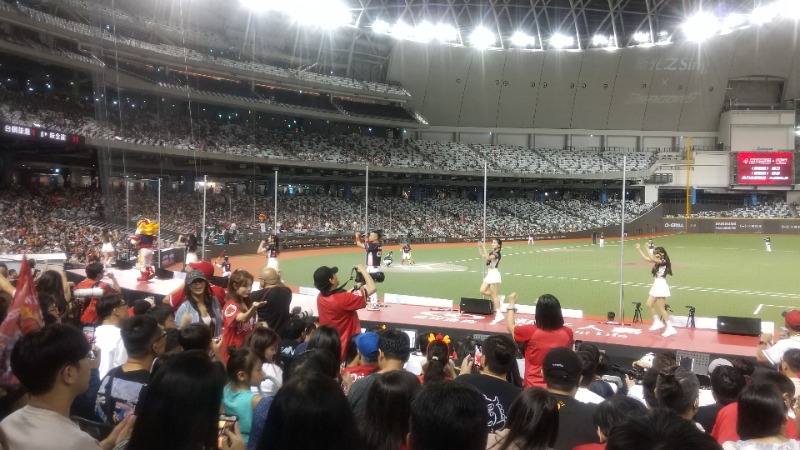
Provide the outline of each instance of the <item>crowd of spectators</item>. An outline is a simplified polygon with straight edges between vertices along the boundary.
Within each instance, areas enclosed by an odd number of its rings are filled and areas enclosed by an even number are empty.
[[[230,67],[260,75],[266,75],[283,81],[290,80],[300,80],[335,87],[352,89],[356,91],[386,93],[401,96],[411,96],[403,87],[373,82],[367,83],[354,79],[293,69],[279,67],[255,61],[239,60],[199,52],[195,50],[160,42],[145,40],[148,36],[154,40],[153,29],[169,30],[180,33],[183,38],[187,32],[197,37],[203,38],[214,35],[181,28],[159,22],[152,18],[139,18],[116,9],[112,10],[104,6],[98,11],[95,5],[80,1],[69,1],[69,6],[122,19],[118,29],[110,30],[67,19],[30,8],[20,3],[12,4],[2,2],[3,13],[27,16],[34,20],[91,38],[136,48],[142,51],[179,58],[185,60],[206,65]],[[213,45],[223,44],[225,49],[229,47],[218,39],[214,39]],[[128,27],[128,32],[121,32],[122,27]]]
[[[728,449],[791,450],[798,449],[800,349],[795,341],[800,332],[800,310],[790,310],[785,317],[785,335],[771,345],[774,337],[764,334],[757,350],[769,356],[763,364],[751,358],[713,360],[702,377],[677,364],[675,353],[647,354],[628,368],[608,370],[613,361],[592,343],[575,343],[572,329],[564,321],[559,300],[547,293],[537,300],[535,325],[515,323],[515,292],[508,296],[507,334],[493,334],[478,342],[469,337],[455,341],[434,332],[424,332],[415,343],[405,331],[380,325],[361,332],[357,311],[366,307],[366,300],[377,288],[365,266],[358,266],[366,284],[353,291],[340,291],[336,268],[322,266],[314,272],[319,317],[303,318],[290,312],[287,301],[273,315],[256,318],[264,290],[249,292],[254,276],[240,269],[233,274],[223,306],[208,294],[208,280],[200,269],[188,274],[185,290],[208,298],[206,302],[188,300],[173,318],[171,307],[138,300],[131,309],[118,293],[106,293],[97,301],[98,325],[92,342],[84,335],[94,324],[84,324],[84,334],[58,309],[46,309],[47,325],[20,338],[11,350],[10,368],[20,384],[7,387],[0,410],[0,444],[7,450],[43,448],[124,450],[198,448],[211,449],[378,450],[430,449],[498,450],[532,448],[561,450]],[[257,276],[267,286],[276,275],[266,269]],[[278,318],[289,319],[282,334],[277,334]],[[0,290],[10,288],[0,272]],[[222,321],[222,343],[212,339],[219,332]],[[181,311],[197,311],[197,321]]]
[[[90,219],[104,219],[104,211],[99,191],[85,188],[78,189],[26,188],[12,186],[5,189],[0,197],[0,254],[26,253],[68,253],[74,255],[77,261],[85,262],[94,260],[100,256],[101,236],[101,227],[84,227],[83,222]],[[124,245],[125,237],[118,234],[114,244],[118,246]]]
[[[618,172],[622,170],[620,153],[593,149],[577,150],[533,149],[503,145],[498,146],[417,140],[403,140],[354,135],[328,135],[313,133],[300,133],[244,121],[248,114],[236,114],[237,121],[230,118],[191,116],[185,114],[185,105],[178,103],[181,108],[148,105],[146,100],[131,98],[114,100],[108,104],[108,114],[102,118],[95,118],[95,102],[70,100],[67,96],[51,95],[44,97],[23,92],[3,91],[0,97],[0,116],[5,122],[29,126],[36,124],[58,131],[109,141],[119,141],[142,146],[168,147],[245,156],[297,160],[311,160],[329,163],[362,165],[367,162],[374,165],[405,168],[442,169],[461,171],[482,172],[486,163],[489,171],[503,173],[576,174]],[[658,160],[655,152],[636,152],[638,162],[628,164],[628,170],[644,170]],[[574,158],[584,162],[573,163]]]
[[[126,252],[134,223],[144,217],[155,221],[158,216],[158,192],[154,185],[145,181],[133,183],[126,196],[124,184],[119,180],[106,187],[106,198],[95,188],[10,187],[0,199],[0,224],[2,231],[0,253],[38,253],[67,252],[74,263],[85,263],[99,257],[102,229],[108,229],[117,253]],[[204,208],[202,191],[187,193],[162,187],[161,200],[161,240],[174,242],[177,235],[201,234],[205,208],[207,236],[211,241],[228,232],[229,241],[246,239],[245,230],[260,230],[259,215],[266,214],[266,228],[271,230],[274,222],[272,196],[246,194],[231,188],[214,189],[209,187]],[[370,227],[385,229],[386,234],[398,236],[471,238],[482,234],[483,204],[444,193],[415,202],[401,195],[370,198]],[[579,200],[548,200],[543,203],[524,198],[492,198],[487,205],[487,233],[494,235],[523,235],[531,233],[559,233],[597,228],[619,223],[621,203],[613,199],[602,205],[599,201]],[[339,190],[326,191],[320,187],[299,189],[291,194],[282,190],[278,196],[278,229],[282,232],[342,232],[348,234],[362,226],[364,198],[360,188],[355,188],[350,198],[344,198]],[[626,201],[627,220],[631,220],[655,206]],[[120,219],[129,218],[128,227]]]
[[[704,218],[754,218],[758,219],[771,218],[788,218],[792,217],[792,213],[787,202],[783,201],[770,202],[752,205],[721,211],[707,211],[692,213],[689,217]]]

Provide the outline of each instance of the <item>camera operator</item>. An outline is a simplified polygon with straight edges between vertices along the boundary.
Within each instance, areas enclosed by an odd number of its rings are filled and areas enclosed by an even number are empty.
[[[364,279],[364,283],[357,283],[351,291],[344,290],[339,282],[337,267],[320,266],[314,273],[314,285],[320,292],[317,298],[317,307],[320,325],[332,325],[340,334],[342,354],[340,358],[344,359],[344,351],[351,336],[360,333],[361,328],[357,310],[365,308],[367,298],[376,293],[376,286],[366,267],[359,264],[356,269]]]

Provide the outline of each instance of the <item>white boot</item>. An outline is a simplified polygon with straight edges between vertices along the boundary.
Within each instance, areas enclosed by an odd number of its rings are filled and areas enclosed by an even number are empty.
[[[655,316],[654,319],[652,326],[648,329],[651,331],[655,331],[660,329],[664,327],[665,325],[663,321],[661,320],[660,316]]]
[[[662,333],[662,337],[667,337],[672,336],[677,334],[677,332],[674,327],[670,324],[667,324],[665,331]]]
[[[492,325],[502,322],[505,318],[505,317],[501,312],[499,309],[496,312],[495,319],[489,324]]]

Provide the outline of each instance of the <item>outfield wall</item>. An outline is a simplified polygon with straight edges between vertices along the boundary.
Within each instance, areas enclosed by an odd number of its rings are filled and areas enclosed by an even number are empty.
[[[767,219],[725,218],[691,218],[687,220],[680,218],[664,218],[662,228],[665,232],[711,233],[761,234],[800,234],[800,219]]]

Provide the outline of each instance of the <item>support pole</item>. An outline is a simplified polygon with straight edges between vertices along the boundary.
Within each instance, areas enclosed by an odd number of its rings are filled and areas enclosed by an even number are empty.
[[[623,167],[622,190],[622,203],[621,214],[620,237],[620,259],[619,294],[619,305],[618,316],[620,320],[624,320],[624,311],[623,307],[624,295],[624,253],[625,223],[625,205],[626,183],[627,161],[627,155],[623,155]]]

